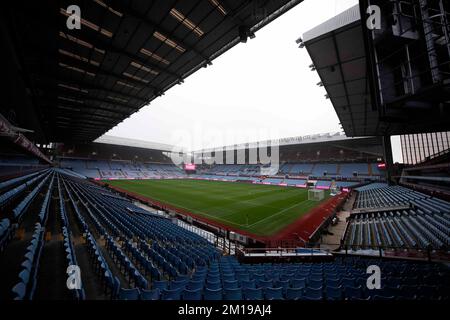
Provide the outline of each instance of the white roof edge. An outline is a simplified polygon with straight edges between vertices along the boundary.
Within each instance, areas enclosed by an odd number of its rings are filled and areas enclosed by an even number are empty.
[[[200,150],[193,151],[194,154],[204,153],[216,151],[231,150],[235,150],[251,148],[255,148],[261,146],[278,146],[297,145],[317,143],[336,142],[334,141],[354,140],[368,138],[372,138],[372,136],[368,137],[348,137],[342,133],[326,133],[322,134],[318,134],[285,138],[269,140],[247,143],[243,143],[234,145],[208,148]]]
[[[303,34],[303,42],[306,42],[340,28],[350,24],[361,19],[359,4],[357,4],[332,18],[319,25],[308,31]]]
[[[172,151],[175,147],[172,145],[165,144],[154,142],[146,141],[142,140],[119,137],[107,135],[103,135],[94,141],[96,143],[110,144],[117,145],[134,147],[164,151]]]

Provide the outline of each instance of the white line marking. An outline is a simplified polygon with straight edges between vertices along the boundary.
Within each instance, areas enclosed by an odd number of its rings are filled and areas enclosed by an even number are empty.
[[[291,209],[309,200],[305,200],[303,201],[286,208],[281,210],[276,213],[258,221],[252,224],[247,226],[248,227],[253,227],[255,225],[260,223],[261,222],[274,217],[283,213],[286,211]]]

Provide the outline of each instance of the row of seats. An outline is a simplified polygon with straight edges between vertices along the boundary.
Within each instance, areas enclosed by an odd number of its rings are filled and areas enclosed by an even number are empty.
[[[4,248],[11,239],[13,234],[13,228],[14,228],[11,224],[10,220],[7,218],[3,218],[5,219],[0,220],[0,253],[2,252]]]
[[[362,214],[354,215],[350,221],[346,239],[346,245],[364,249],[384,247],[401,248],[416,248],[426,249],[430,248],[444,250],[449,247],[450,241],[450,214],[429,214],[424,212],[419,209],[415,210],[396,210],[366,214]]]
[[[40,223],[36,223],[35,230],[29,245],[26,250],[23,263],[21,265],[22,268],[19,274],[19,282],[12,288],[12,292],[15,300],[23,300],[27,299],[32,300],[35,292],[37,281],[37,276],[39,268],[39,263],[42,250],[44,243],[44,237],[45,229]]]
[[[371,184],[356,189],[357,194],[354,206],[357,211],[350,216],[348,227],[345,234],[344,244],[355,249],[399,248],[447,250],[450,243],[450,203],[401,186],[388,186],[384,184]]]
[[[49,185],[48,189],[45,195],[44,200],[38,215],[40,223],[44,226],[46,225],[49,213],[50,204],[52,195],[54,182],[55,177],[56,176],[52,175]]]
[[[426,198],[428,196],[400,186],[387,186],[385,187],[365,190],[363,191],[358,191],[356,199],[354,206],[355,209],[368,208],[379,208],[395,206],[401,206],[408,205],[412,199]]]
[[[386,183],[381,183],[378,182],[374,183],[370,183],[366,185],[359,187],[355,188],[354,190],[359,192],[364,191],[376,189],[383,188],[387,187],[389,185]]]
[[[113,260],[119,267],[119,269],[124,271],[127,276],[128,280],[128,285],[133,285],[139,288],[145,289],[149,287],[148,282],[131,260],[129,258],[111,236],[106,237],[106,248],[110,254]]]
[[[22,193],[29,187],[47,175],[49,171],[45,169],[43,173],[42,171],[39,175],[34,175],[31,179],[19,180],[19,181],[24,183],[22,183],[12,188],[0,195],[0,208],[3,208],[10,203],[15,199],[21,196]],[[7,186],[10,187],[15,186],[16,182],[14,183]]]
[[[410,271],[424,273],[421,267],[412,268],[408,265],[402,269],[393,269],[386,272],[391,277],[383,276],[382,282],[387,284],[380,290],[368,291],[366,284],[367,278],[364,268],[359,269],[337,263],[317,264],[284,264],[279,266],[267,265],[259,265],[249,266],[246,273],[232,273],[243,266],[232,257],[223,257],[219,265],[206,269],[202,269],[201,273],[195,273],[191,279],[182,277],[178,280],[172,281],[155,281],[151,290],[146,290],[144,298],[135,290],[121,290],[119,297],[125,299],[152,299],[175,300],[183,299],[188,300],[219,300],[224,299],[235,300],[250,299],[248,300],[268,299],[337,300],[348,299],[352,300],[365,299],[423,298],[431,297],[437,299],[448,297],[448,283],[439,285],[438,280],[444,275],[437,275],[442,271],[438,269],[431,270],[421,279],[411,276]],[[258,277],[258,280],[250,278],[249,268],[254,268],[258,271],[252,277]],[[345,277],[338,276],[341,272],[346,272]],[[206,280],[199,275],[206,275]],[[421,287],[416,285],[422,281]],[[231,280],[235,277],[241,280]],[[435,271],[437,277],[433,276]],[[366,267],[365,263],[361,267]]]
[[[62,228],[63,242],[64,250],[66,254],[67,266],[68,270],[74,266],[78,265],[75,251],[73,247],[72,237],[70,229],[70,223],[66,213],[65,204],[65,199],[63,189],[62,189],[60,176],[58,176],[57,183],[59,203],[59,207],[62,224]],[[84,300],[85,296],[83,285],[81,279],[74,279],[74,281],[79,281],[79,283],[75,283],[76,288],[71,291],[73,295],[75,300]],[[72,272],[76,272],[74,269]]]
[[[33,173],[21,176],[11,179],[4,181],[0,183],[0,190],[2,190],[20,183],[20,182],[29,180],[31,178],[39,174],[39,171],[35,172],[33,172]]]
[[[50,177],[50,174],[48,174],[26,197],[13,209],[13,213],[14,217],[17,221],[20,221],[24,213],[28,208],[29,207],[33,200],[38,194],[47,181]]]

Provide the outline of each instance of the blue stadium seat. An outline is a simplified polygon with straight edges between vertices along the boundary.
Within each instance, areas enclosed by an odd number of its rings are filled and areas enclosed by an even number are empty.
[[[184,289],[189,281],[187,280],[181,280],[179,281],[174,281],[170,282],[170,289]]]
[[[326,286],[329,287],[327,286],[334,287],[340,287],[341,283],[342,282],[338,279],[331,279],[327,278],[326,281]]]
[[[193,290],[186,289],[182,292],[182,296],[183,300],[190,300],[192,301],[197,300],[201,300],[202,298],[202,289],[198,288]]]
[[[162,300],[181,300],[181,295],[182,289],[180,288],[176,289],[166,289],[162,290],[161,296]]]
[[[288,287],[289,289],[290,285],[290,281],[288,280],[278,280],[274,282],[274,287],[281,287],[283,289],[283,293],[285,293]]]
[[[363,298],[361,287],[355,287],[347,286],[349,287],[345,287],[344,292],[345,298],[353,300],[354,299],[358,299]]]
[[[231,289],[224,289],[224,299],[227,300],[242,300],[243,298],[242,290],[239,288],[235,288]]]
[[[287,300],[297,300],[302,299],[303,295],[303,288],[287,288],[285,296]]]
[[[30,275],[30,271],[27,269],[22,270],[19,274],[19,278],[21,279],[23,283],[27,284],[29,281]]]
[[[256,273],[254,274],[253,275],[253,279],[257,281],[264,281],[266,277],[265,278],[265,274],[261,273]]]
[[[159,300],[160,298],[160,290],[158,289],[146,290],[148,289],[142,289],[140,295],[140,299],[143,300]]]
[[[295,278],[290,281],[290,286],[293,288],[305,288],[306,286],[306,279],[304,278]]]
[[[26,291],[26,285],[22,282],[17,283],[12,289],[12,291],[14,295],[14,300],[21,300],[25,299]]]
[[[176,281],[189,281],[189,277],[188,275],[180,274],[179,274],[176,279]]]
[[[239,288],[239,284],[237,280],[232,280],[234,281],[223,281],[223,288],[226,289],[235,289]]]
[[[255,280],[244,280],[246,281],[241,281],[241,286],[243,289],[248,288],[252,288],[252,289],[256,288],[256,284]]]
[[[250,279],[250,278],[249,274],[245,273],[247,274],[236,274],[236,279],[241,282],[244,281],[249,281]]]
[[[258,280],[257,283],[257,287],[260,288],[264,289],[267,288],[272,287],[273,284],[271,280]]]
[[[212,290],[217,290],[222,289],[222,283],[219,281],[208,281],[206,285],[206,288]]]
[[[343,277],[341,282],[344,287],[355,287],[355,282],[353,278],[347,278]]]
[[[204,299],[207,300],[222,300],[222,289],[212,289],[206,288],[204,291]]]
[[[204,285],[204,281],[198,280],[200,281],[190,280],[186,286],[187,289],[192,290],[203,289]]]
[[[262,289],[258,288],[259,289],[250,288],[247,288],[243,289],[244,298],[247,300],[263,300],[263,293]]]
[[[322,300],[323,298],[322,289],[305,288],[303,294],[304,295],[303,298],[307,300]]]
[[[321,281],[313,280],[308,280],[307,287],[308,288],[320,290],[322,289],[322,281],[320,280]]]
[[[341,288],[340,287],[336,287],[330,286],[327,285],[326,290],[326,296],[328,300],[342,300],[343,297],[343,293]]]
[[[282,287],[274,288],[269,287],[264,289],[265,298],[268,300],[282,300],[283,298],[283,289]]]
[[[125,289],[127,288],[120,288],[118,295],[118,299],[121,300],[138,300],[140,295],[140,291],[139,288]]]
[[[161,291],[168,288],[168,282],[164,280],[159,281],[157,280],[158,281],[153,281],[152,286],[155,290],[156,288],[159,289]]]
[[[235,281],[236,279],[234,274],[222,274],[222,281]]]

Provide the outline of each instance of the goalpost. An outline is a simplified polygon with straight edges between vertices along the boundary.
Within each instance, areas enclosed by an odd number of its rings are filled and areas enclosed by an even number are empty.
[[[324,199],[324,190],[316,189],[309,189],[308,192],[308,200],[316,201],[320,201]]]

